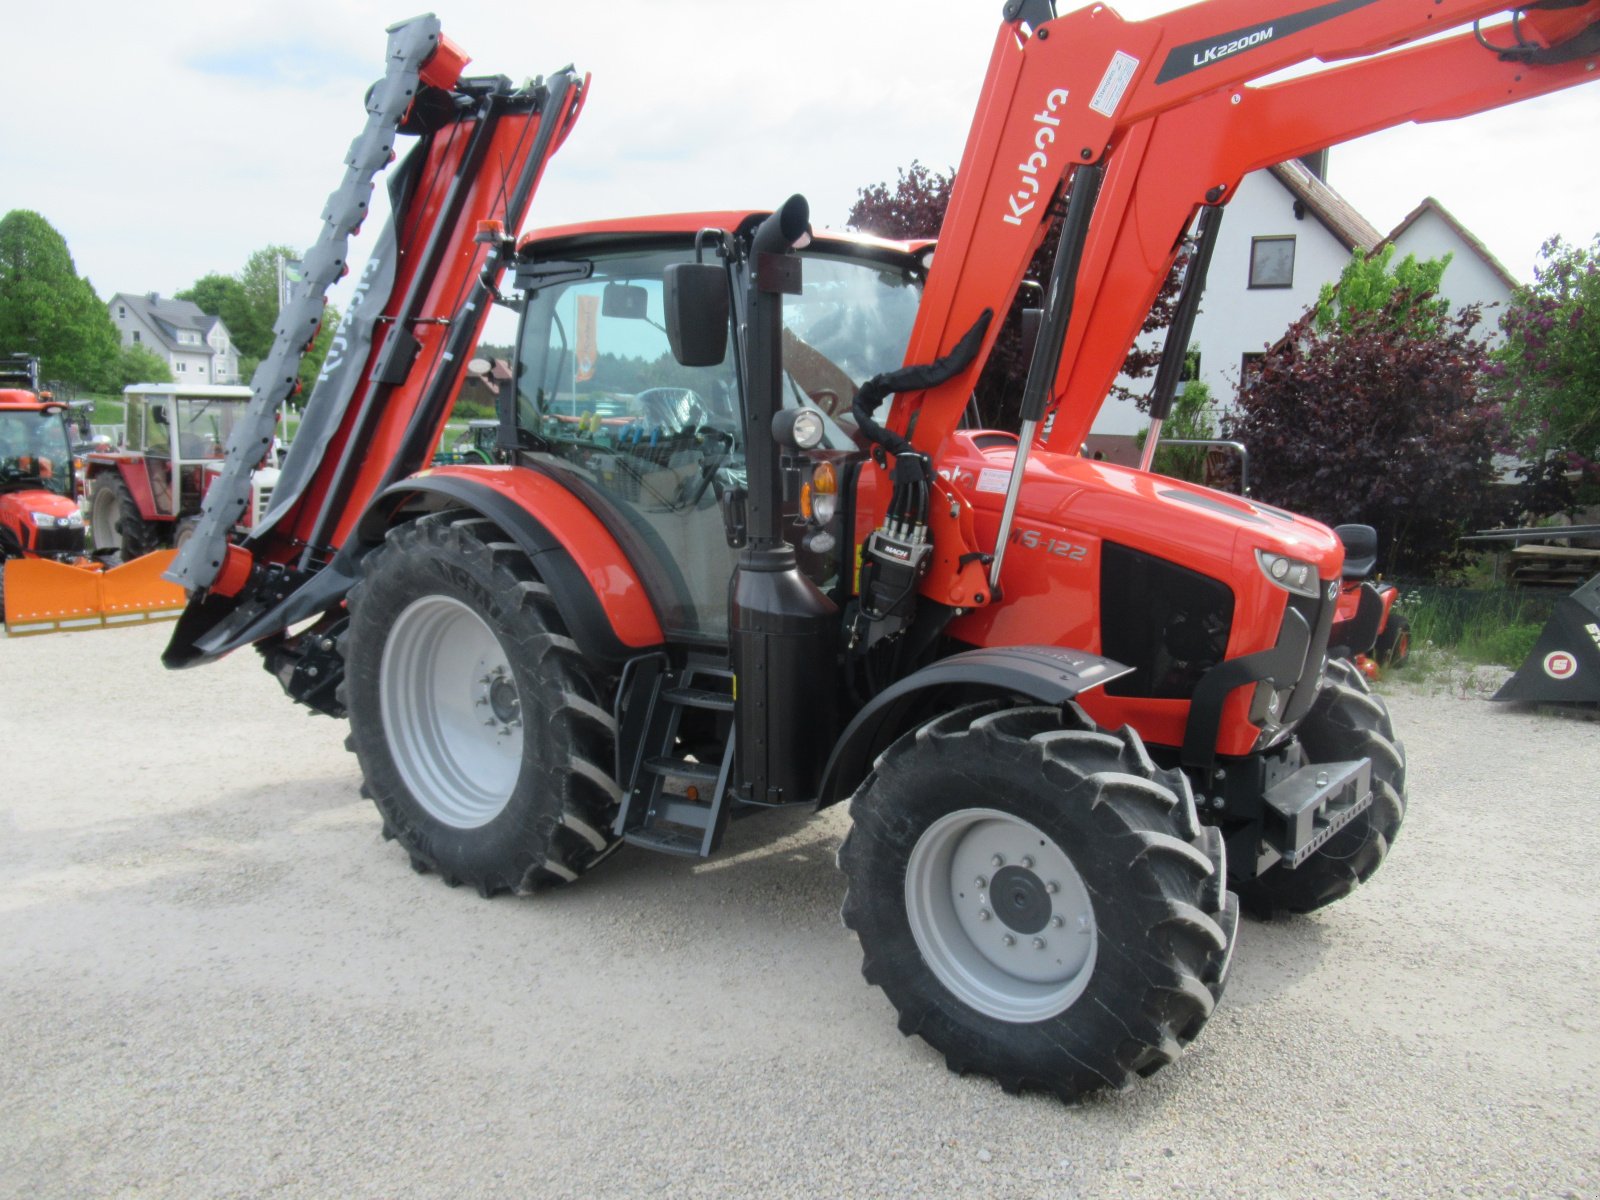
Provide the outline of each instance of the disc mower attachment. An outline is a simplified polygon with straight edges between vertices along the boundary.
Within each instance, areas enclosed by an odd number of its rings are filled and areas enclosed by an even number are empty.
[[[4,615],[7,635],[24,636],[71,630],[112,626],[176,618],[186,602],[185,590],[160,578],[177,552],[163,549],[106,571],[96,564],[77,565],[41,559],[13,559],[4,563]]]
[[[1558,602],[1529,657],[1493,697],[1494,701],[1583,703],[1600,705],[1600,574]]]

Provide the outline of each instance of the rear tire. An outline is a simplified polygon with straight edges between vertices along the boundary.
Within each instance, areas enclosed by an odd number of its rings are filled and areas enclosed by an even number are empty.
[[[363,577],[350,592],[344,699],[368,794],[383,816],[385,834],[401,842],[418,870],[435,870],[447,884],[470,883],[486,896],[573,881],[614,847],[611,826],[621,794],[610,773],[616,725],[607,709],[605,680],[583,659],[524,553],[485,519],[443,512],[397,527],[363,562]]]
[[[96,553],[116,549],[123,562],[129,562],[158,548],[161,540],[155,524],[144,520],[128,486],[119,475],[103,473],[95,478],[91,491],[90,508],[90,531]]]
[[[1236,931],[1238,903],[1226,890],[1222,838],[1198,823],[1188,783],[1179,772],[1158,770],[1132,730],[1108,736],[1072,706],[1072,726],[1063,730],[1061,709],[1042,707],[1008,708],[994,702],[958,709],[897,740],[852,800],[853,827],[838,855],[849,884],[842,917],[864,947],[863,975],[895,1004],[902,1033],[919,1035],[944,1055],[950,1070],[991,1074],[1007,1092],[1040,1088],[1069,1101],[1105,1086],[1122,1087],[1174,1060],[1204,1025],[1222,991]]]
[[[1371,760],[1372,803],[1295,870],[1276,864],[1257,878],[1235,882],[1242,904],[1258,916],[1269,917],[1283,912],[1308,913],[1346,897],[1375,873],[1389,852],[1405,816],[1406,804],[1404,749],[1394,739],[1391,719],[1383,700],[1344,684],[1331,669],[1328,681],[1296,733],[1310,762],[1345,761],[1364,757]]]

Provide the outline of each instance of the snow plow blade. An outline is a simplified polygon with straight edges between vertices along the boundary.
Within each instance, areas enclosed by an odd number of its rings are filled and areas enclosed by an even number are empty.
[[[105,571],[97,565],[72,565],[41,559],[14,559],[6,562],[4,583],[5,629],[9,636],[22,636],[177,618],[187,599],[184,589],[160,579],[177,552],[165,549]]]
[[[1600,574],[1558,602],[1529,657],[1492,698],[1496,701],[1544,703],[1562,702],[1600,705]]]

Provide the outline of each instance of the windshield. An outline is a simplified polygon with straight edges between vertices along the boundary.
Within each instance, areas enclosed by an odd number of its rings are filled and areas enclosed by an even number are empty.
[[[209,399],[179,399],[176,403],[178,418],[178,436],[180,453],[183,459],[214,459],[224,457],[229,437],[236,419],[245,409],[244,402],[213,398]]]
[[[73,477],[70,451],[65,424],[59,412],[15,411],[0,411],[0,487],[14,489],[20,484],[40,487],[64,496],[72,495]]]

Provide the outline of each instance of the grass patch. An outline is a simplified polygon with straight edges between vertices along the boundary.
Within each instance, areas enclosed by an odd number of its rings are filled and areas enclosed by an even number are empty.
[[[1453,658],[1480,665],[1519,666],[1532,649],[1558,596],[1504,589],[1481,590],[1422,586],[1403,587],[1398,603],[1410,623],[1413,651],[1426,657],[1429,651],[1448,651]]]

